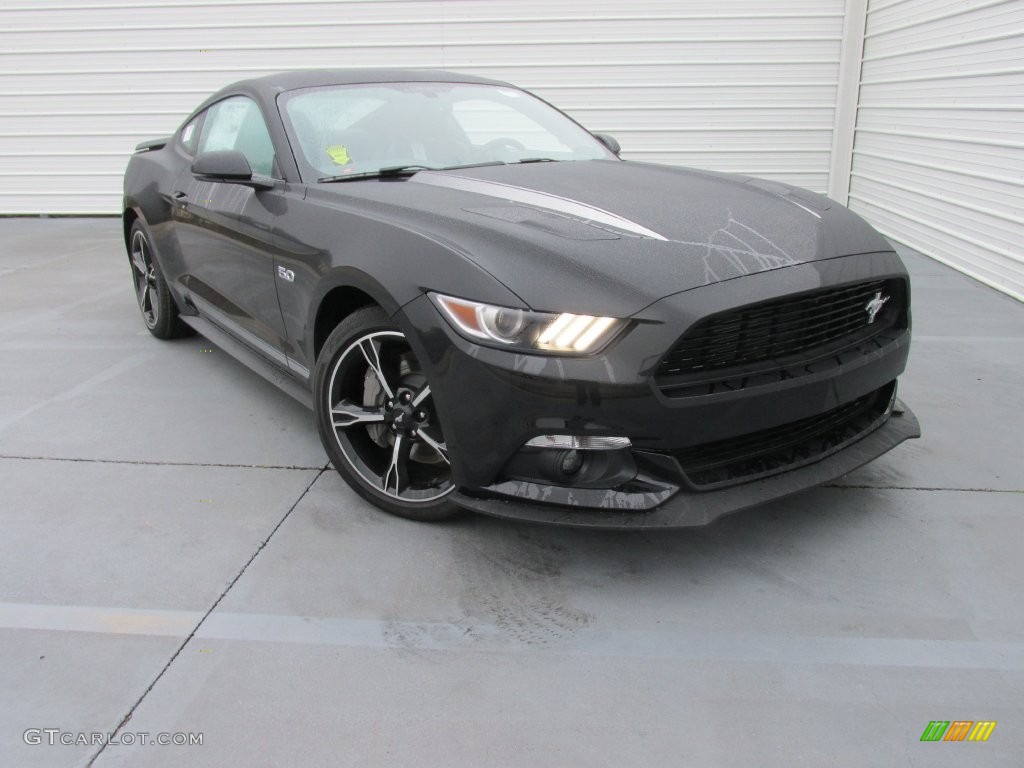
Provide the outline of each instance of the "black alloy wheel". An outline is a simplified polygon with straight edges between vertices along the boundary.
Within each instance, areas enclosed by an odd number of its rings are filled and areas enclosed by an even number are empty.
[[[448,453],[429,383],[405,336],[379,307],[368,307],[351,314],[332,332],[319,356],[314,374],[314,407],[321,440],[336,470],[363,497],[392,514],[425,522],[447,518],[459,510],[447,498],[454,489]]]
[[[128,250],[138,304],[147,328],[156,338],[169,339],[190,334],[190,330],[179,319],[178,310],[157,262],[149,235],[141,221],[135,220],[130,231]]]

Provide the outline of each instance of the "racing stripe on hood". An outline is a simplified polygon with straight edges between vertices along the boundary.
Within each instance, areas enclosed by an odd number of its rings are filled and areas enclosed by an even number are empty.
[[[607,211],[574,200],[526,188],[501,183],[454,175],[422,171],[411,178],[409,182],[421,183],[478,194],[544,209],[613,227],[622,231],[657,240],[668,240],[665,237],[632,221]]]

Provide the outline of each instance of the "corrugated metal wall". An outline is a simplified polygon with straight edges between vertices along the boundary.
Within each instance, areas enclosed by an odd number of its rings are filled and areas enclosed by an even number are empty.
[[[364,2],[177,1],[8,0],[0,10],[0,212],[118,212],[122,172],[130,150],[139,140],[168,134],[204,96],[234,80],[289,68],[371,66],[440,67],[508,80],[532,90],[566,110],[591,129],[615,134],[630,158],[752,173],[826,191],[845,0],[580,0],[453,0],[446,2],[391,0]]]
[[[868,8],[850,190],[850,206],[891,237],[1024,300],[1024,1],[1012,0],[871,0]]]

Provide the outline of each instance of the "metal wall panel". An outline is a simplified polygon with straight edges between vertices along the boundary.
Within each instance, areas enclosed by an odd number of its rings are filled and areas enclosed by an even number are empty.
[[[824,191],[828,182],[844,0],[595,0],[495,0],[249,1],[9,0],[0,10],[0,213],[115,213],[119,210],[121,175],[131,149],[140,140],[169,134],[201,99],[231,81],[290,68],[374,66],[440,67],[512,81],[554,102],[592,130],[612,133],[621,141],[627,158],[757,174]]]
[[[887,235],[1024,301],[1024,0],[871,0],[868,7],[850,188],[850,205]]]

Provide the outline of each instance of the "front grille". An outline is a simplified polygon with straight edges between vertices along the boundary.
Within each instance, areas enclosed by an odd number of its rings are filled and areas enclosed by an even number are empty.
[[[749,481],[790,470],[820,460],[862,437],[880,425],[886,417],[895,389],[895,381],[876,391],[825,413],[772,428],[729,439],[687,448],[673,453],[692,487],[698,490],[706,490]]]
[[[669,396],[679,396],[671,391],[701,381],[708,381],[735,376],[739,368],[744,373],[760,373],[818,359],[886,334],[892,337],[891,330],[906,327],[906,293],[904,280],[892,279],[866,282],[775,299],[709,316],[695,324],[662,359],[655,373],[656,381]],[[878,296],[888,298],[871,322],[866,306]]]

